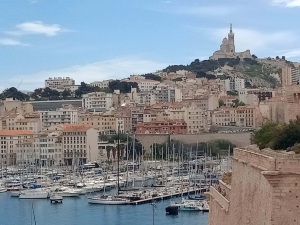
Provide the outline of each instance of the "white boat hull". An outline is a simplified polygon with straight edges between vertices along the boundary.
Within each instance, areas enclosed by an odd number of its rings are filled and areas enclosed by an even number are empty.
[[[10,193],[12,198],[13,197],[19,197],[20,196],[20,192],[18,191],[12,191]]]
[[[1,187],[0,192],[1,193],[7,192],[7,189],[3,188],[3,190]]]
[[[125,199],[121,199],[117,198],[119,199],[107,198],[109,199],[97,198],[96,197],[88,199],[88,203],[93,204],[111,205],[125,205],[129,203],[129,200]]]
[[[46,199],[48,198],[48,194],[47,192],[37,191],[39,192],[30,191],[26,192],[28,191],[25,191],[21,192],[21,193],[19,197],[19,199]]]

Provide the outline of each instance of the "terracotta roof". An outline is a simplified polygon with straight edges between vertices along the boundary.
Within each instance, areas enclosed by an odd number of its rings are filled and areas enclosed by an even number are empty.
[[[0,130],[0,136],[13,136],[28,135],[32,135],[35,134],[31,131],[27,130]]]

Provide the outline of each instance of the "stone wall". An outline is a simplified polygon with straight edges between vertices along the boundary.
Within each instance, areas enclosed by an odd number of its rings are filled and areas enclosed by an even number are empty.
[[[243,147],[249,145],[250,145],[251,133],[205,133],[201,134],[178,134],[170,135],[170,139],[173,140],[171,139],[177,140],[183,143],[190,144],[197,143],[197,141],[200,142],[206,142],[219,139],[227,140],[231,142],[237,146],[235,147]],[[140,141],[144,147],[146,151],[150,151],[150,146],[155,143],[165,143],[169,140],[169,135],[167,134],[136,134],[136,139]]]
[[[268,149],[262,150],[251,146],[244,149],[235,148],[234,152],[232,168],[232,180],[229,201],[229,208],[228,212],[224,211],[223,206],[213,197],[217,194],[210,195],[210,206],[209,225],[267,225],[300,224],[300,160],[299,155],[288,154],[283,152],[276,152]]]

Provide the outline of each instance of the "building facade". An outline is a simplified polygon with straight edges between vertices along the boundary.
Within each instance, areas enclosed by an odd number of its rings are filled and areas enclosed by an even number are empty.
[[[112,93],[98,92],[94,92],[90,93],[82,95],[82,107],[88,111],[101,112],[108,110],[112,107],[113,103],[113,97]]]
[[[136,131],[137,134],[186,134],[187,132],[187,125],[185,121],[183,120],[176,120],[178,121],[172,120],[169,120],[165,121],[156,121],[141,123],[137,124]]]

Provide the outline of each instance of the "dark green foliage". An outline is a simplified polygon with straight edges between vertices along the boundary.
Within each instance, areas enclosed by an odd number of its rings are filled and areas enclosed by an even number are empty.
[[[103,91],[103,92],[105,91],[98,87],[93,87],[88,85],[84,82],[81,82],[80,86],[75,92],[75,96],[79,98],[81,98],[83,94],[85,94],[93,92],[99,92]]]
[[[227,95],[231,95],[234,96],[238,95],[238,92],[236,91],[227,91]]]
[[[225,105],[224,101],[221,99],[219,99],[219,107],[221,107]]]
[[[131,88],[138,88],[138,84],[135,82],[122,82],[119,80],[114,80],[116,81],[111,81],[109,84],[109,86],[110,92],[114,92],[114,90],[120,90],[121,93],[129,93],[131,92]]]
[[[182,143],[176,140],[171,140],[170,144],[172,145],[168,146],[166,143],[162,144],[155,144],[151,145],[151,152],[150,156],[152,159],[152,151],[153,153],[153,157],[154,159],[156,155],[156,159],[162,159],[166,160],[166,155],[168,147],[169,149],[169,156],[170,160],[173,160],[173,146],[174,148],[174,160],[178,161],[178,157],[182,158],[182,153],[184,159],[188,159],[193,158],[197,155],[198,156],[204,156],[205,153],[208,157],[209,156],[211,151],[212,156],[223,155],[228,155],[228,151],[229,147],[230,149],[231,154],[235,145],[230,142],[226,140],[216,140],[205,143],[206,142],[202,142],[190,144]],[[155,145],[156,147],[156,152],[155,149]]]
[[[178,81],[182,81],[182,78],[176,78],[171,81],[177,82]]]
[[[143,76],[147,79],[161,81],[162,80],[160,76],[150,73],[146,73],[148,74],[141,75]]]
[[[264,125],[263,125],[261,129],[255,133],[254,138],[254,143],[258,145],[261,149],[266,147],[271,148],[275,150],[282,150],[289,149],[289,150],[293,149],[292,147],[297,145],[300,141],[300,117],[297,117],[297,119],[291,121],[287,124],[283,125],[275,123],[268,123]],[[297,153],[298,151],[299,150],[295,151]],[[295,147],[295,149],[299,149],[297,148]]]
[[[253,59],[257,59],[258,57],[257,56],[253,54],[252,57]]]
[[[233,100],[233,102],[232,106],[235,108],[237,108],[239,106],[245,106],[245,103],[241,101],[238,100],[240,99],[237,99]]]
[[[4,100],[4,99],[8,98],[12,98],[16,100],[24,101],[28,101],[30,98],[30,96],[19,91],[14,87],[10,87],[12,88],[5,89],[0,95],[0,99]]]
[[[244,58],[244,62],[250,65],[256,65],[259,63],[255,60],[250,58]]]

